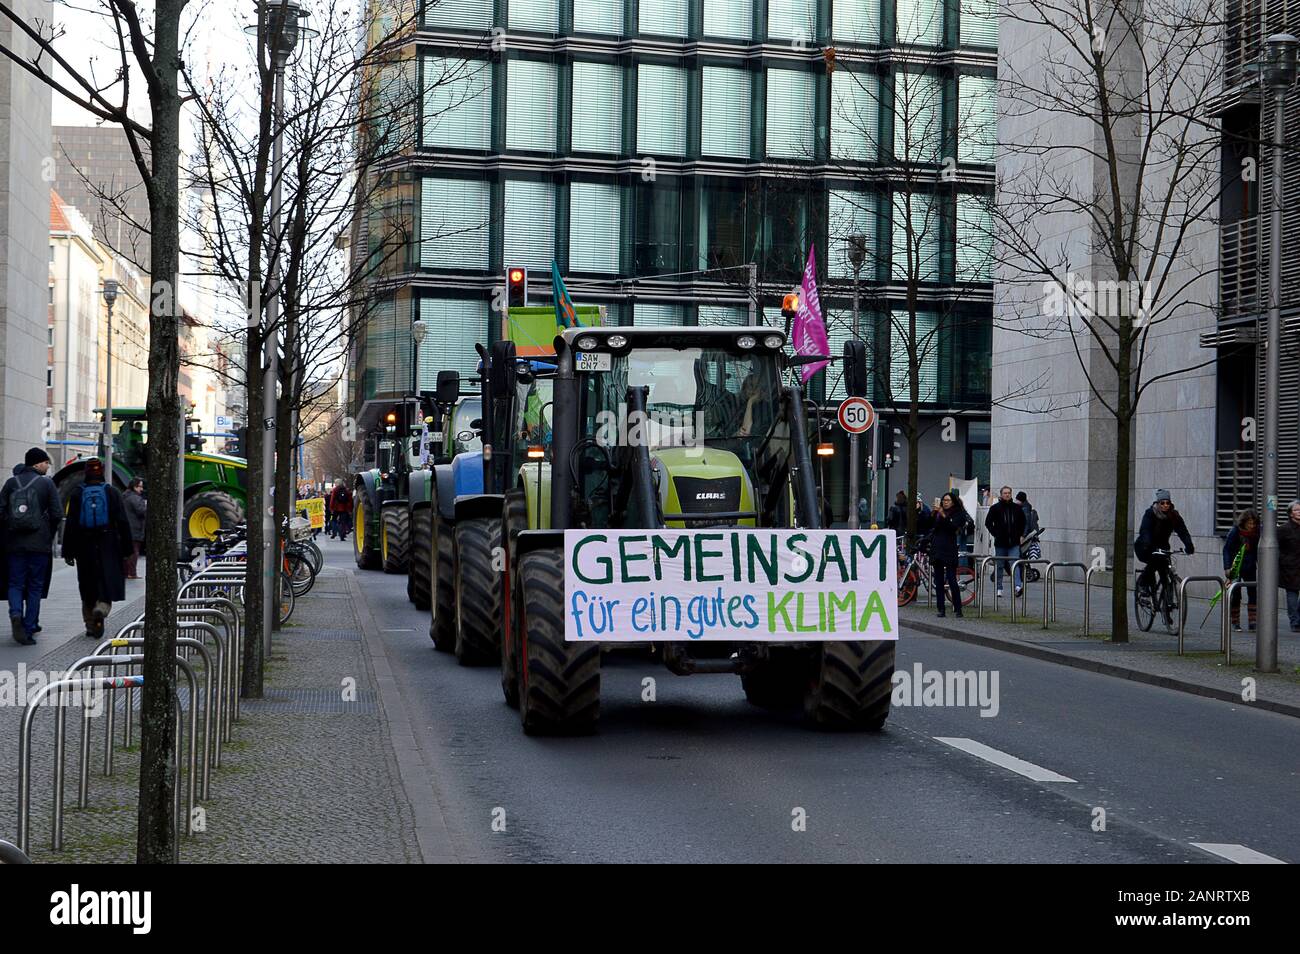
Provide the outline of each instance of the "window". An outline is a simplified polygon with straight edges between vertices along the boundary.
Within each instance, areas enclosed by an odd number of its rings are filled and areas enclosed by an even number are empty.
[[[975,75],[961,75],[958,79],[958,157],[961,162],[991,164],[995,161],[996,145],[996,92],[994,77]]]
[[[932,46],[941,46],[944,38],[944,0],[897,0],[897,40],[901,44]]]
[[[687,142],[688,91],[686,70],[678,67],[641,63],[638,69],[637,149],[640,153],[651,153],[678,156],[685,155]]]
[[[575,62],[573,66],[572,113],[572,149],[576,152],[593,152],[617,154],[622,153],[622,136],[623,72],[621,66],[611,63]]]
[[[52,388],[54,385],[54,373],[53,368],[47,367],[46,384],[47,388]]]
[[[613,35],[617,36],[623,34],[624,24],[624,7],[623,0],[573,0],[573,19],[575,32]]]
[[[634,309],[634,326],[675,326],[684,324],[683,308],[681,305],[671,304],[636,302]]]
[[[831,77],[830,153],[833,159],[873,163],[879,158],[880,82],[878,75],[838,69]]]
[[[453,179],[425,178],[421,186],[420,267],[488,268],[488,227],[491,214],[488,182]]]
[[[996,0],[960,0],[960,37],[962,45],[996,48],[998,33],[997,8]]]
[[[569,265],[570,271],[615,274],[620,272],[619,253],[621,246],[621,194],[618,185],[611,183],[574,182],[570,186]]]
[[[367,380],[366,397],[373,397],[375,393],[389,392],[409,387],[411,342],[409,331],[409,308],[402,308],[402,333],[398,331],[398,308],[391,297],[376,303],[366,319],[366,351],[365,356]],[[398,347],[399,337],[404,341],[404,347]]]
[[[828,250],[827,273],[830,278],[853,278],[853,269],[849,254],[851,246],[850,236],[860,235],[864,237],[865,257],[859,274],[863,281],[871,281],[875,279],[878,256],[876,242],[877,196],[872,193],[853,191],[831,191],[828,196]]]
[[[701,142],[702,153],[707,156],[722,156],[749,159],[751,151],[751,104],[752,74],[746,69],[707,66],[702,69]]]
[[[762,233],[757,243],[762,255],[761,269],[768,273],[769,280],[798,282],[805,265],[808,245],[818,237],[813,234],[812,213],[819,189],[816,185],[802,182],[787,181],[768,183],[763,205]]]
[[[832,0],[832,14],[834,39],[858,45],[877,45],[880,41],[880,4],[871,0]]]
[[[702,269],[738,266],[749,261],[753,242],[746,242],[746,210],[750,203],[750,195],[745,186],[735,181],[709,178],[704,180],[699,192],[697,251],[695,268]]]
[[[813,159],[816,127],[815,90],[815,75],[808,72],[778,69],[768,71],[766,120],[767,126],[767,155],[776,157],[802,159]]]
[[[924,163],[938,163],[944,142],[942,121],[943,113],[943,81],[937,76],[902,70],[896,73],[894,79],[894,154],[896,159]]]
[[[689,29],[689,0],[652,0],[652,2],[643,2],[639,4],[639,33],[663,36],[687,37]]]
[[[955,272],[956,280],[963,282],[992,282],[993,256],[992,213],[989,196],[975,194],[959,194],[956,201]]]
[[[923,403],[933,403],[939,400],[939,353],[940,335],[937,331],[937,315],[921,311],[916,314],[915,335],[911,333],[908,311],[894,311],[891,316],[890,329],[890,377],[892,396],[895,402],[907,400],[910,394],[910,353],[915,353],[918,363],[919,400]]]
[[[378,71],[370,91],[370,130],[379,155],[388,155],[406,149],[413,145],[416,134],[414,119],[418,114],[420,101],[414,60],[385,63]]]
[[[928,193],[895,192],[892,198],[893,239],[892,254],[892,274],[894,281],[909,281],[909,274],[918,281],[939,281],[940,273],[943,227],[942,204],[938,198]],[[907,227],[909,206],[911,229]]]
[[[742,40],[748,40],[752,38],[753,5],[752,0],[703,0],[703,32],[705,36]]]
[[[424,23],[430,26],[455,29],[488,30],[493,24],[493,0],[431,0],[425,5]]]
[[[654,182],[637,182],[635,189],[635,215],[634,274],[643,275],[675,273],[681,270],[680,185],[677,179],[661,175]]]
[[[548,33],[557,33],[559,29],[559,0],[509,0],[508,21],[511,30],[524,30]]]
[[[810,47],[816,39],[817,33],[816,0],[768,0],[768,36],[770,40],[788,39],[801,46]]]
[[[420,346],[418,374],[420,390],[435,390],[438,371],[444,369],[456,369],[464,378],[477,375],[478,356],[471,344],[477,342],[487,345],[489,340],[489,309],[487,301],[477,300],[424,298],[419,301],[419,315],[427,324],[427,334]]]
[[[504,238],[503,242],[504,258],[508,263],[548,269],[554,257],[555,215],[555,191],[552,183],[521,180],[508,180],[504,186]]]
[[[492,119],[492,66],[485,61],[427,56],[424,63],[424,90],[423,145],[447,148],[491,149]]]
[[[541,61],[514,59],[508,63],[507,87],[506,148],[553,153],[556,149],[557,113],[557,67],[553,64]]]

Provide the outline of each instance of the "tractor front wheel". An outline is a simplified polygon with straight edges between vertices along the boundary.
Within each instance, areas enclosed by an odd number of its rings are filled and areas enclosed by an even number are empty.
[[[431,518],[433,539],[431,543],[432,579],[432,612],[429,634],[437,650],[443,652],[454,651],[456,634],[455,612],[453,527],[435,514]]]
[[[511,708],[519,708],[520,691],[518,617],[521,612],[517,604],[517,590],[511,583],[517,560],[516,546],[518,535],[528,524],[525,496],[522,491],[511,491],[506,494],[503,510],[503,529],[505,556],[503,571],[498,584],[502,598],[500,642],[501,684],[505,700]]]
[[[455,654],[461,665],[471,666],[488,664],[498,659],[501,593],[494,561],[499,553],[501,530],[500,521],[487,518],[460,520],[455,526],[455,577],[456,625]]]
[[[599,717],[600,674],[600,643],[566,642],[564,631],[564,556],[561,550],[539,550],[524,554],[518,564],[519,618],[521,672],[520,713],[523,729],[528,734],[582,734],[594,731]]]
[[[413,512],[411,516],[411,535],[412,544],[408,582],[408,597],[417,609],[426,611],[430,609],[431,577],[430,573],[431,561],[431,521],[432,513],[429,508],[423,508]]]
[[[382,512],[381,535],[380,545],[382,568],[385,573],[392,574],[405,573],[407,569],[410,545],[410,515],[404,503],[400,505],[385,507]]]
[[[244,512],[237,500],[228,494],[218,491],[205,491],[195,494],[185,501],[184,517],[187,534],[192,538],[214,539],[217,531],[232,529],[244,521]]]
[[[887,719],[891,701],[896,641],[821,642],[813,650],[811,682],[804,700],[805,715],[813,726],[824,729],[880,730]]]
[[[358,483],[354,493],[354,556],[357,567],[363,569],[378,569],[379,529],[377,516],[363,485]]]

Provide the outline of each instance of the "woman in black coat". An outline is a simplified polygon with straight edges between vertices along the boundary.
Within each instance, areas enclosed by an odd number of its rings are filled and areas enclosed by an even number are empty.
[[[934,583],[937,593],[938,617],[945,617],[945,585],[950,594],[956,617],[961,618],[963,614],[960,589],[956,577],[956,569],[960,556],[958,542],[959,537],[966,533],[972,522],[959,497],[947,492],[941,499],[939,509],[934,511],[930,554]]]
[[[63,554],[67,564],[77,566],[78,584],[87,637],[102,638],[106,618],[113,603],[125,600],[124,557],[132,552],[131,535],[120,492],[110,486],[105,487],[107,503],[106,524],[103,528],[86,528],[81,520],[82,500],[87,488],[104,484],[104,466],[98,459],[90,459],[85,468],[85,484],[73,490],[69,497],[63,539]]]

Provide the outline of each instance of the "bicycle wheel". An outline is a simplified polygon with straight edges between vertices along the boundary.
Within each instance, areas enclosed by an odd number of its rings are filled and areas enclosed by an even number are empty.
[[[303,596],[307,594],[315,583],[316,574],[306,556],[298,552],[290,552],[285,559],[288,573],[291,580],[295,596]]]
[[[323,553],[318,545],[314,540],[308,539],[301,544],[303,554],[307,557],[315,573],[319,574],[323,566]]]
[[[955,572],[961,598],[961,606],[970,606],[975,600],[978,581],[974,569],[970,567],[958,566]]]
[[[1136,619],[1140,629],[1145,632],[1149,632],[1154,622],[1156,611],[1153,595],[1148,587],[1139,583],[1134,586],[1134,607]]]
[[[1171,634],[1177,634],[1179,619],[1181,612],[1178,601],[1177,577],[1162,586],[1162,620],[1166,630]]]
[[[279,586],[280,594],[279,621],[282,625],[291,617],[296,601],[291,581],[288,575],[282,573]]]
[[[900,606],[908,606],[916,599],[920,582],[920,575],[916,568],[912,567],[906,573],[899,583],[898,590],[898,601]]]

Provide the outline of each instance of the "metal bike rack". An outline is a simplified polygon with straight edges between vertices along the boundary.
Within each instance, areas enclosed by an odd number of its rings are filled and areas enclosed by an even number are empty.
[[[1113,568],[1103,565],[1099,566],[1094,564],[1085,571],[1084,590],[1084,637],[1090,636],[1090,590],[1093,573],[1106,572],[1113,572]]]
[[[1191,576],[1181,579],[1178,588],[1179,613],[1178,630],[1178,655],[1184,655],[1185,625],[1188,613],[1188,608],[1186,591],[1189,584],[1195,582],[1212,582],[1218,584],[1222,592],[1226,581],[1222,576],[1203,575],[1201,576]],[[1226,602],[1221,608],[1221,616],[1226,618],[1227,610]]]
[[[1050,565],[1051,561],[1039,558],[1035,559],[1021,558],[1014,561],[1011,566],[1012,597],[1011,602],[1011,621],[1016,622],[1016,604],[1018,599],[1023,601],[1022,616],[1027,619],[1028,615],[1028,591],[1030,583],[1027,572],[1021,569],[1021,594],[1017,596],[1015,590],[1015,574],[1017,567],[1023,568],[1038,565]],[[1046,614],[1047,591],[1046,580],[1044,576],[1041,587],[1043,594],[1044,607]]]
[[[31,859],[17,846],[3,839],[0,839],[0,864],[32,864]]]
[[[984,605],[983,599],[984,569],[987,565],[1001,561],[1010,561],[1014,562],[1016,558],[1008,556],[1000,556],[987,554],[976,558],[976,597],[977,617],[982,618]],[[1000,601],[995,588],[994,605],[995,612],[1000,608]],[[1012,581],[1012,590],[1014,595],[1014,575]]]
[[[1049,611],[1050,613],[1050,623],[1057,622],[1056,571],[1063,568],[1077,568],[1087,571],[1087,565],[1081,562],[1049,562],[1045,577],[1045,583],[1046,591],[1044,601],[1043,629],[1049,629]]]
[[[1223,597],[1222,631],[1221,650],[1225,656],[1225,665],[1231,666],[1231,623],[1235,621],[1234,615],[1231,610],[1231,600],[1239,588],[1258,588],[1258,581],[1233,580],[1227,587]]]

